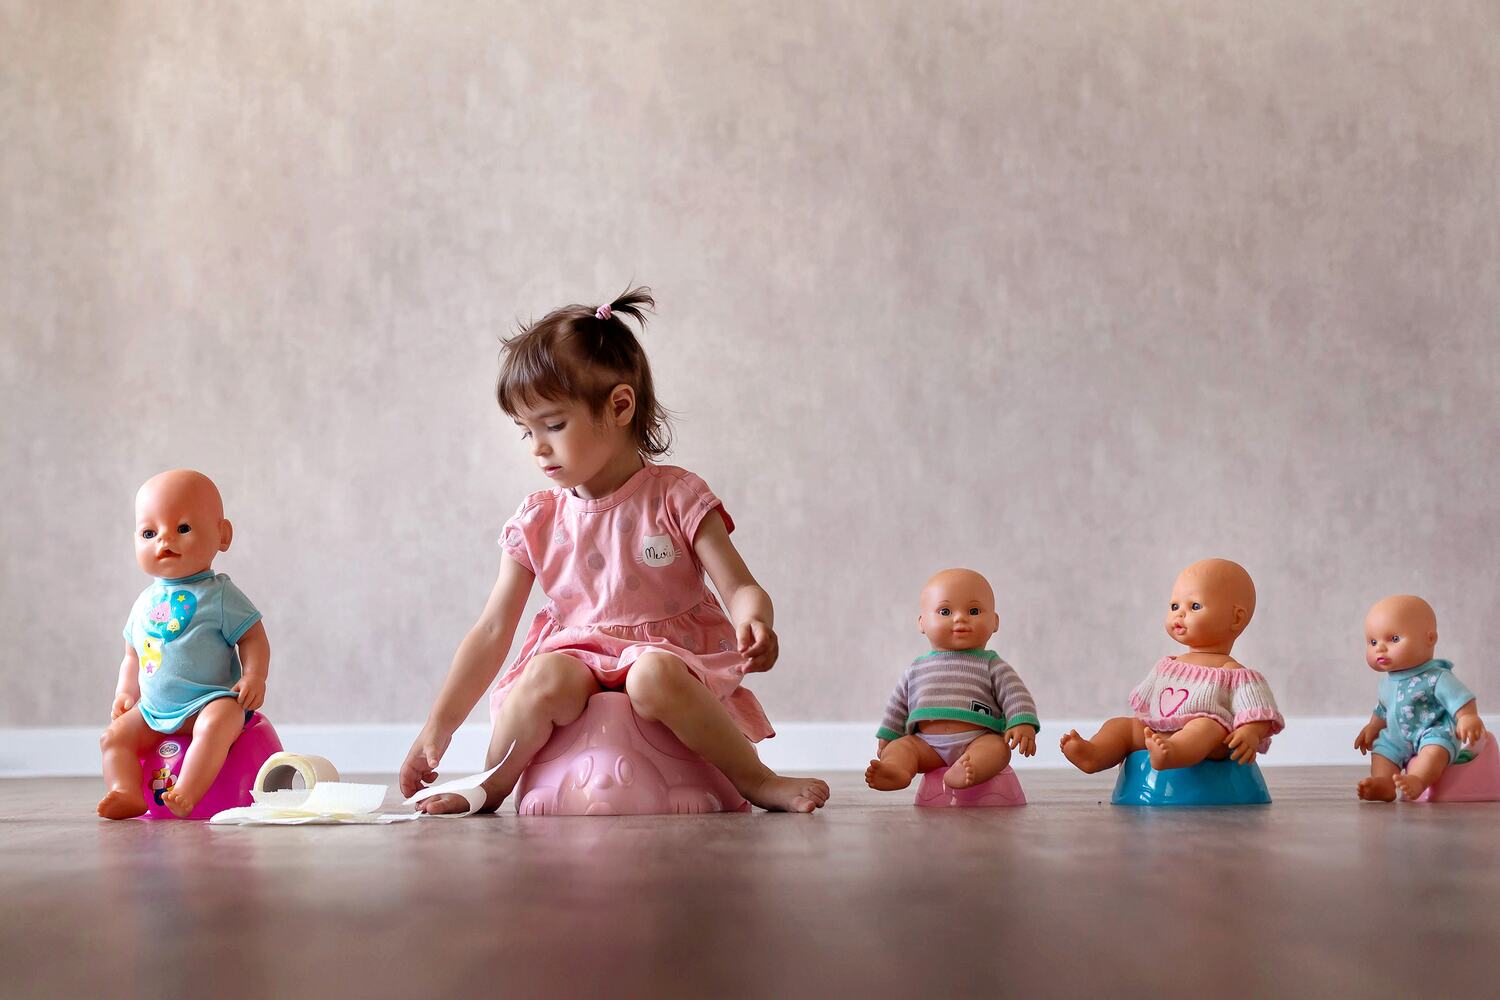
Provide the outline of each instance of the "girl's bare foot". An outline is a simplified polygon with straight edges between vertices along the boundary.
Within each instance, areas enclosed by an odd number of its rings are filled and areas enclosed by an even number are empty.
[[[976,783],[976,770],[972,761],[966,752],[958,758],[948,769],[943,776],[943,783],[950,788],[959,789],[967,788]]]
[[[897,790],[908,787],[914,776],[905,772],[889,763],[876,759],[872,759],[865,773],[866,784],[875,789],[884,791]]]
[[[1397,774],[1391,781],[1400,792],[1405,800],[1416,800],[1428,787],[1427,781],[1422,778],[1408,771]]]
[[[1367,801],[1381,801],[1390,802],[1396,800],[1396,786],[1392,778],[1371,776],[1358,781],[1357,792],[1359,799]]]
[[[1114,762],[1105,761],[1092,742],[1082,737],[1075,728],[1063,735],[1060,742],[1060,748],[1065,757],[1079,769],[1086,773],[1095,773],[1113,765]]]
[[[767,810],[809,813],[823,806],[829,798],[829,786],[820,779],[781,776],[768,771],[765,777],[750,787],[738,789],[743,796],[753,804]]]
[[[132,818],[144,814],[148,809],[143,795],[137,788],[133,793],[129,790],[112,789],[97,804],[97,814],[104,818],[113,820]]]

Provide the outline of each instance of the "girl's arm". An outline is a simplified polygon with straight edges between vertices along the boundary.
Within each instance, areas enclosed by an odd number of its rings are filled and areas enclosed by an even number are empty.
[[[139,701],[140,694],[138,677],[140,666],[137,652],[133,645],[127,642],[126,651],[121,663],[116,692],[111,711],[111,721],[130,709]]]
[[[446,678],[425,725],[412,746],[399,772],[399,785],[404,796],[409,796],[436,778],[436,768],[453,735],[497,675],[508,653],[535,577],[532,573],[509,555],[504,555],[496,583],[480,617],[459,645]]]
[[[716,510],[703,518],[693,542],[694,551],[724,601],[736,627],[740,653],[750,661],[746,672],[767,671],[774,665],[779,653],[779,645],[773,626],[774,611],[769,596],[751,574],[730,538],[722,515]]]

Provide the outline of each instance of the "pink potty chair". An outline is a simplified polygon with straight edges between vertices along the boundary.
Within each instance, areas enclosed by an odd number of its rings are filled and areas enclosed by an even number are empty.
[[[664,725],[637,717],[624,692],[604,691],[591,697],[582,715],[570,725],[557,728],[523,773],[516,788],[515,803],[519,815],[643,815],[750,811],[750,806],[722,773],[686,748]]]
[[[1487,733],[1480,745],[1476,748],[1474,757],[1463,763],[1450,765],[1433,785],[1429,787],[1417,798],[1416,802],[1469,802],[1500,801],[1500,750],[1493,735]]]
[[[253,804],[251,789],[260,768],[271,755],[284,749],[270,721],[257,712],[248,715],[244,729],[231,746],[219,774],[208,791],[186,819],[206,820],[222,810]],[[141,757],[143,790],[148,806],[143,819],[177,819],[161,798],[175,784],[192,737],[165,735],[152,751]]]
[[[1011,767],[1007,767],[986,782],[965,789],[955,790],[945,785],[942,779],[948,768],[942,767],[923,774],[915,799],[915,806],[929,808],[964,808],[1021,806],[1027,804],[1018,779]]]

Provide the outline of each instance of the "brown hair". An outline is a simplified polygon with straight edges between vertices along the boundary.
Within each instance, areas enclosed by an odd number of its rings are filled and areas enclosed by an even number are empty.
[[[515,418],[522,407],[534,406],[544,400],[582,400],[595,415],[601,413],[614,387],[623,383],[634,390],[636,405],[631,427],[637,448],[643,455],[656,458],[668,453],[671,443],[669,413],[656,398],[648,360],[636,336],[623,317],[631,315],[644,330],[647,311],[654,311],[655,303],[648,287],[631,288],[606,306],[569,305],[553,310],[539,321],[525,326],[519,334],[503,341],[501,368],[496,387],[497,402],[507,414]]]

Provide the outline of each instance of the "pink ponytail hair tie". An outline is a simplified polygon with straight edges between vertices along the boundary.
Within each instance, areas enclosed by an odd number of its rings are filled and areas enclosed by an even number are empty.
[[[598,307],[595,313],[596,318],[602,320],[609,320],[612,316],[612,311],[611,306],[606,304]]]

